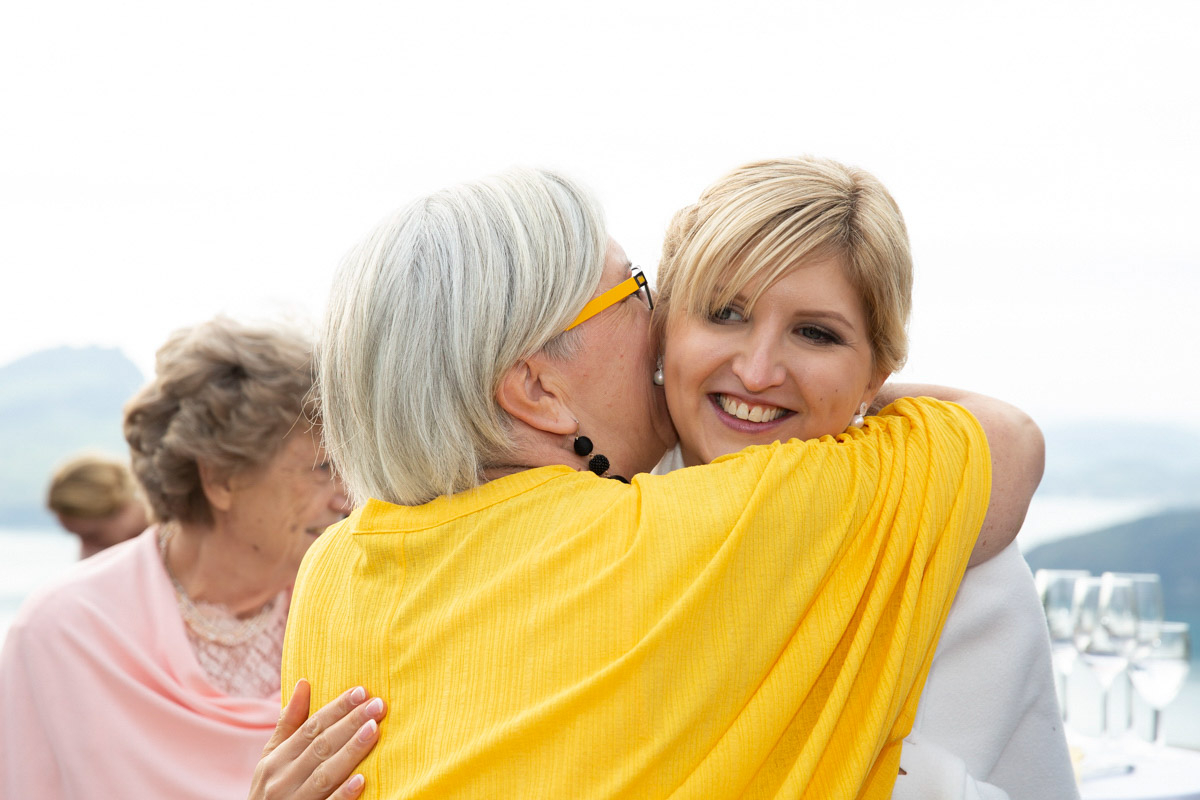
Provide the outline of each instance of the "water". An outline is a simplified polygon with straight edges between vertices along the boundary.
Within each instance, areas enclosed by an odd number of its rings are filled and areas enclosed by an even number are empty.
[[[64,532],[52,530],[33,531],[0,529],[0,643],[25,596],[35,589],[65,574],[78,560],[79,548],[78,538]]]
[[[74,537],[61,532],[0,529],[0,643],[24,597],[32,590],[66,573],[78,559],[78,544]],[[1054,498],[1047,500],[1035,498],[1019,539],[1024,550],[1042,542],[1132,520],[1159,510],[1158,504],[1142,501],[1104,501]],[[1200,749],[1200,663],[1195,662],[1180,694],[1163,712],[1168,743]],[[1070,680],[1069,693],[1073,726],[1085,733],[1096,733],[1099,721],[1099,684],[1085,664],[1077,663]],[[1139,698],[1135,702],[1135,729],[1142,738],[1149,738],[1149,708]],[[1118,719],[1126,701],[1124,695],[1128,682],[1119,676],[1112,691],[1113,721]]]
[[[1076,497],[1043,497],[1035,495],[1017,539],[1018,545],[1022,552],[1026,552],[1041,544],[1075,535],[1083,534],[1150,516],[1163,510],[1166,506],[1158,501],[1139,499],[1111,499]]]

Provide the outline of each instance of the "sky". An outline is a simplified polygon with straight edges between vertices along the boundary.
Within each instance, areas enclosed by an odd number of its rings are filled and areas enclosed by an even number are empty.
[[[85,2],[44,0],[5,6],[0,29],[0,365],[59,344],[119,346],[149,375],[155,350],[171,330],[219,314],[316,320],[340,256],[384,215],[424,192],[521,163],[559,168],[594,188],[607,209],[610,232],[653,275],[666,221],[725,171],[752,159],[807,153],[832,157],[871,170],[889,187],[907,217],[917,267],[911,357],[901,378],[962,386],[1009,399],[1044,421],[1119,419],[1197,425],[1200,275],[1200,3],[1182,2],[855,3],[745,2],[484,3]]]

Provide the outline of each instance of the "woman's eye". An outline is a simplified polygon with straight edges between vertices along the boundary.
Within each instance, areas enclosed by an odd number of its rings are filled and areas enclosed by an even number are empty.
[[[744,321],[744,318],[740,311],[730,305],[716,310],[710,314],[710,320],[718,322],[733,322]]]
[[[836,343],[840,341],[835,335],[824,329],[816,326],[808,325],[797,329],[799,334],[806,339],[818,343]]]

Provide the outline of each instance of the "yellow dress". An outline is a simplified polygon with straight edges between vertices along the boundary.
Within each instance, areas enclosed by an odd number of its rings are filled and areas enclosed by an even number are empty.
[[[983,519],[990,494],[990,463],[985,437],[975,420],[959,406],[922,399],[899,401],[863,427],[835,437],[762,446],[663,476],[638,475],[630,486],[559,466],[526,471],[414,508],[372,500],[313,544],[300,571],[288,624],[283,667],[285,695],[301,676],[312,681],[314,709],[359,683],[390,704],[379,743],[362,767],[370,798],[723,798],[727,797],[888,798],[938,635]]]

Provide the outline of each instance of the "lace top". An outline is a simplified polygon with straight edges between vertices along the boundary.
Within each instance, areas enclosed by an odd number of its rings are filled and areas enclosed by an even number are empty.
[[[268,697],[280,691],[280,668],[289,601],[288,592],[283,590],[252,617],[239,618],[223,605],[203,602],[194,602],[167,566],[166,548],[173,531],[165,525],[159,535],[160,556],[174,587],[179,611],[185,626],[186,635],[199,664],[214,687],[231,696],[248,697]]]
[[[280,691],[280,668],[288,605],[287,592],[282,592],[252,620],[262,619],[264,623],[239,643],[228,644],[206,637],[192,622],[184,615],[187,637],[201,667],[215,687],[231,696],[254,697],[268,697]],[[194,607],[207,621],[233,628],[245,623],[223,606],[198,602]]]

